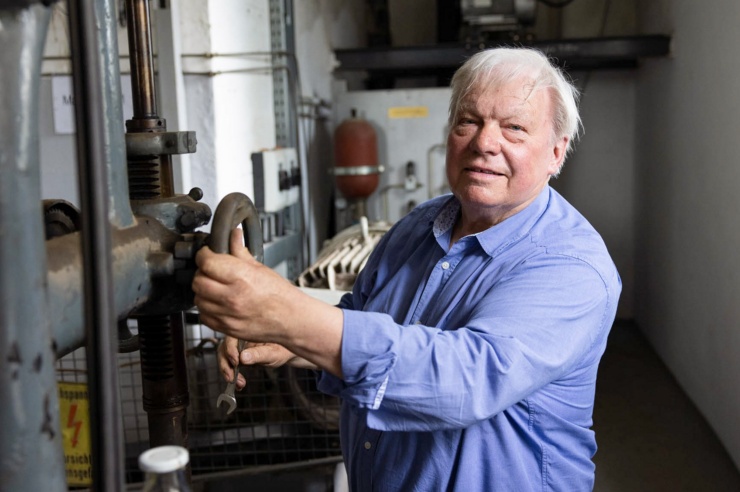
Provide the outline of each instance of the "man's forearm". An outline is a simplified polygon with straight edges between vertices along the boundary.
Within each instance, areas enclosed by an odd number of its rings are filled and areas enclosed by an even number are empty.
[[[341,348],[343,324],[343,314],[342,310],[313,298],[297,289],[291,293],[291,298],[286,300],[278,316],[282,327],[277,337],[274,341],[283,345],[299,357],[316,366],[342,379],[341,358]]]

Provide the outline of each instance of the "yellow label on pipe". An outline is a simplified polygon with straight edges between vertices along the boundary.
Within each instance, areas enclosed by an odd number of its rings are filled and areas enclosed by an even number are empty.
[[[413,118],[425,118],[429,116],[429,108],[425,106],[403,106],[399,107],[392,107],[388,109],[388,116],[390,119]]]
[[[60,417],[64,450],[67,482],[69,486],[92,486],[91,446],[90,435],[89,400],[87,384],[63,382],[58,382]]]

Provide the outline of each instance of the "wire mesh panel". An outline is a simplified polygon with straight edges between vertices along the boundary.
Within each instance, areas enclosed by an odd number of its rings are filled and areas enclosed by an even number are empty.
[[[188,312],[187,320],[191,322],[186,329],[186,359],[190,402],[187,415],[191,469],[194,476],[257,467],[279,471],[282,466],[291,466],[297,463],[340,455],[338,428],[338,400],[316,391],[314,371],[286,368],[275,369],[249,366],[239,368],[247,381],[246,389],[236,393],[237,408],[227,416],[227,406],[217,407],[215,403],[226,385],[217,368],[217,348],[220,336],[197,322],[197,315]],[[147,415],[143,409],[141,369],[139,351],[118,355],[126,461],[126,483],[140,482],[142,478],[137,462],[139,454],[150,447]],[[57,364],[58,380],[62,382],[87,383],[85,349],[81,348],[60,359]]]
[[[214,403],[227,384],[218,373],[216,351],[217,341],[206,327],[194,325],[195,337],[190,341],[193,345],[187,355],[190,396],[189,419],[191,460],[194,472],[221,471],[237,467],[280,464],[326,457],[339,454],[337,401],[314,390],[314,372],[289,368],[274,369],[250,366],[240,368],[247,381],[247,387],[236,393],[237,409],[231,414],[226,416],[226,407],[217,408]]]

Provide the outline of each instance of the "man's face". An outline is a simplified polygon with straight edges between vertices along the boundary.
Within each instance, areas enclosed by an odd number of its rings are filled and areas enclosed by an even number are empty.
[[[527,78],[515,80],[495,88],[478,88],[463,99],[448,136],[446,167],[450,188],[462,205],[463,221],[470,220],[491,226],[517,213],[534,200],[553,174],[557,173],[564,156],[568,137],[554,139],[552,119],[553,111],[550,90],[543,89],[532,92],[530,82]]]

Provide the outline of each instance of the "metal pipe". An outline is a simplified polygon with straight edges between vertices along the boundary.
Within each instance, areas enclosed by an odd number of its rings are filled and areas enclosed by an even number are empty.
[[[125,123],[128,133],[149,132],[166,132],[166,120],[159,117],[157,103],[152,53],[151,20],[149,0],[127,0],[126,5],[129,48],[131,55],[130,65],[132,77],[132,92],[134,116]],[[131,200],[151,199],[174,196],[174,183],[171,154],[130,157],[128,163],[130,186],[129,195]]]
[[[435,144],[430,147],[427,152],[427,163],[428,199],[431,199],[437,196],[437,192],[441,187],[436,190],[434,188],[435,178],[434,180],[435,175],[432,156],[435,151],[440,150],[446,150],[446,144]]]
[[[184,314],[173,309],[170,314],[140,316],[138,320],[141,355],[143,402],[148,419],[150,447],[172,444],[187,447],[188,440],[186,411],[189,400],[184,345]],[[149,0],[126,0],[129,48],[131,55],[132,88],[134,116],[125,124],[129,133],[166,131],[166,121],[158,116],[153,67],[150,10]],[[174,196],[174,184],[171,155],[166,154],[137,157],[129,156],[128,169],[130,180],[129,195],[132,201],[161,199]]]
[[[41,60],[51,9],[36,3],[0,8],[0,67],[0,191],[0,228],[3,234],[0,252],[0,402],[0,488],[19,492],[44,491],[61,492],[67,489],[59,419],[58,402],[46,291],[46,263],[41,203],[38,131],[38,107]]]
[[[133,119],[140,119],[157,118],[157,107],[154,80],[154,72],[152,50],[150,13],[149,0],[127,0],[126,9],[131,66],[133,105],[134,112]]]
[[[221,200],[214,214],[211,229],[211,235],[208,240],[208,244],[213,251],[219,253],[229,253],[229,239],[231,231],[239,225],[242,225],[245,243],[256,260],[262,263],[264,259],[264,252],[259,214],[251,199],[242,193],[235,192],[229,194]]]
[[[108,90],[103,84],[104,61],[100,49],[100,33],[99,12],[102,2],[90,2],[83,0],[70,0],[68,4],[77,136],[78,178],[79,182],[82,224],[81,229],[83,265],[84,315],[87,340],[86,348],[88,387],[90,398],[90,420],[92,476],[93,490],[118,491],[124,488],[124,461],[122,424],[117,362],[116,317],[114,310],[113,279],[110,253],[112,244],[109,218],[107,156],[105,148],[106,136],[105,94]]]
[[[143,405],[147,414],[149,430],[149,442],[151,447],[173,444],[187,447],[188,437],[186,412],[189,400],[184,342],[184,316],[183,312],[164,315],[149,315],[138,319],[143,391]]]

